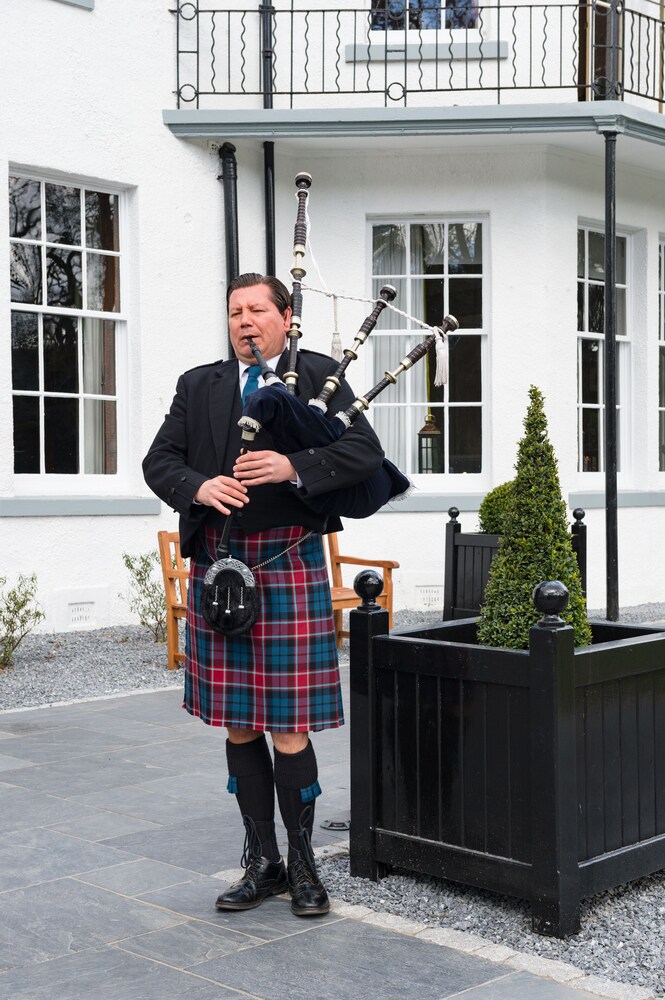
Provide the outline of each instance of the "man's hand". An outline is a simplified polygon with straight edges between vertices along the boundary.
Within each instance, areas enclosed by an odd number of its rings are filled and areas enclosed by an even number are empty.
[[[265,450],[267,451],[246,452],[238,458],[234,467],[234,477],[248,487],[270,483],[293,482],[297,481],[297,473],[287,457],[276,452]]]
[[[195,495],[195,500],[202,504],[210,506],[228,516],[231,512],[230,507],[241,508],[249,501],[246,486],[232,478],[224,476],[218,476],[203,483]]]

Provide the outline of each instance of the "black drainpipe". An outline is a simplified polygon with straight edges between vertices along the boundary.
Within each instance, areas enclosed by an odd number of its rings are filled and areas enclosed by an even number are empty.
[[[227,286],[239,273],[238,213],[237,208],[237,164],[235,156],[236,148],[233,144],[226,142],[219,148],[219,155],[221,167],[221,173],[218,178],[222,180],[224,195],[224,220],[226,263],[226,280]],[[233,349],[227,332],[228,356],[233,357]]]
[[[266,274],[275,275],[276,271],[275,246],[275,202],[274,179],[274,142],[264,142],[264,183],[265,217],[266,263]]]
[[[266,274],[274,276],[276,267],[275,254],[275,219],[274,196],[274,143],[266,140],[263,144],[264,156],[264,201],[266,256]],[[273,74],[273,21],[274,7],[269,3],[259,3],[261,33],[262,74],[263,108],[269,109],[273,108],[273,91],[274,87]]]

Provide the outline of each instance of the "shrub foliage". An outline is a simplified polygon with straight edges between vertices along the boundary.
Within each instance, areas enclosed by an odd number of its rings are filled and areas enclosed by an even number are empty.
[[[481,644],[512,648],[528,648],[530,629],[541,616],[533,605],[532,590],[542,581],[559,579],[570,591],[570,604],[562,616],[567,624],[573,625],[576,645],[591,644],[591,630],[587,619],[579,569],[570,538],[566,507],[562,497],[555,455],[548,435],[543,396],[534,385],[529,390],[530,403],[524,422],[525,433],[519,445],[510,511],[506,520],[499,550],[492,564],[479,620],[478,639]]]
[[[511,513],[512,507],[513,481],[511,480],[495,487],[487,493],[480,505],[479,512],[479,528],[480,532],[500,535],[504,534],[506,522]]]
[[[130,592],[128,597],[122,594],[120,596],[127,600],[132,611],[138,615],[140,624],[150,629],[155,642],[164,642],[166,638],[166,601],[159,554],[156,549],[152,551],[134,556],[127,553],[122,554],[123,563],[130,574]]]
[[[19,575],[16,585],[5,592],[3,589],[7,582],[6,577],[0,577],[0,669],[12,665],[14,653],[25,636],[44,618],[44,613],[36,606],[37,576],[33,574],[29,576]]]

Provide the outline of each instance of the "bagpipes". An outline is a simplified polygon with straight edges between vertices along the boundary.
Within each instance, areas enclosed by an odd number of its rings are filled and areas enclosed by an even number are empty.
[[[307,235],[306,206],[311,180],[311,175],[302,173],[294,179],[298,190],[298,212],[294,231],[293,302],[291,328],[287,334],[289,345],[288,371],[283,381],[269,368],[255,344],[249,343],[267,386],[248,397],[239,423],[243,448],[250,449],[259,430],[264,427],[270,431],[277,450],[285,454],[311,447],[324,447],[336,441],[383,390],[397,381],[398,376],[424,357],[436,343],[445,341],[447,333],[456,330],[460,324],[453,316],[445,316],[440,326],[411,350],[393,371],[386,371],[383,378],[370,390],[357,398],[347,410],[328,417],[329,406],[351,361],[357,359],[357,352],[375,327],[382,312],[396,297],[396,290],[390,285],[384,285],[371,313],[364,319],[351,348],[344,349],[344,356],[336,371],[326,379],[317,397],[306,402],[295,394],[297,381],[296,365],[298,340],[301,335],[303,257]],[[352,487],[334,491],[315,497],[298,494],[306,505],[317,513],[358,519],[370,516],[390,501],[403,495],[411,489],[411,481],[389,460],[384,458],[381,467],[366,479]]]
[[[296,175],[298,206],[294,234],[292,278],[292,314],[288,335],[288,368],[283,381],[267,364],[257,346],[250,340],[250,346],[266,385],[246,398],[240,423],[242,449],[251,450],[258,432],[264,427],[270,432],[275,450],[285,454],[313,447],[324,447],[337,441],[378,395],[427,354],[438,343],[443,344],[448,333],[459,328],[458,320],[449,315],[423,340],[410,351],[393,371],[386,371],[380,381],[345,410],[328,417],[331,402],[351,361],[357,359],[357,352],[375,327],[382,312],[396,297],[396,290],[390,285],[383,286],[371,312],[361,324],[351,348],[346,348],[337,369],[327,377],[317,397],[306,402],[297,395],[297,355],[302,323],[302,281],[306,274],[303,264],[307,243],[307,201],[312,180],[307,172]],[[212,628],[227,635],[234,635],[250,629],[258,614],[258,593],[252,570],[229,555],[228,539],[233,517],[227,517],[215,561],[207,571],[203,586],[202,613]],[[389,460],[384,458],[379,469],[354,486],[311,497],[298,490],[298,497],[317,514],[356,518],[368,517],[392,500],[411,490],[410,480]]]

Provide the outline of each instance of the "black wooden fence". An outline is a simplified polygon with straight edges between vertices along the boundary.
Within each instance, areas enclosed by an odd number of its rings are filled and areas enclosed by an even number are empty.
[[[452,506],[448,511],[451,520],[446,524],[445,547],[443,620],[461,619],[475,616],[479,613],[492,562],[498,550],[501,535],[477,532],[464,532],[458,520],[459,510]],[[573,512],[574,522],[571,527],[572,546],[577,558],[581,576],[583,592],[586,596],[587,558],[587,528],[583,521],[586,511],[577,507]]]

